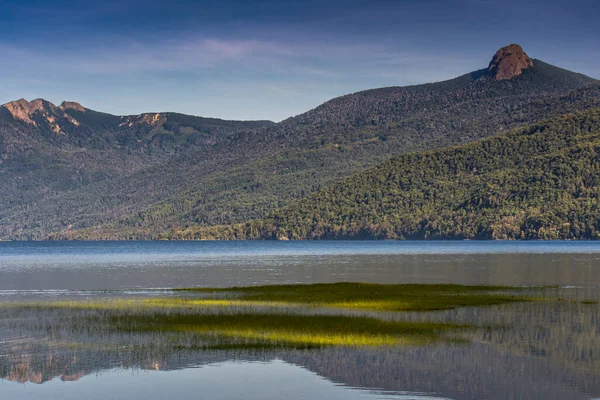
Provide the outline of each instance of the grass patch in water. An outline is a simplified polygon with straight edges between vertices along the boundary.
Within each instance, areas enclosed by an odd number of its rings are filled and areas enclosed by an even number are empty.
[[[232,301],[256,305],[264,304],[308,306],[380,311],[436,311],[467,307],[488,306],[523,301],[531,301],[535,298],[508,294],[505,292],[521,290],[524,288],[497,286],[473,286],[438,284],[431,285],[423,284],[404,284],[392,285],[342,282],[329,284],[271,285],[263,286],[220,288],[175,289],[179,291],[210,293],[228,293],[235,297]],[[228,301],[221,299],[204,298],[195,300],[197,304]]]
[[[428,322],[405,322],[381,320],[377,318],[335,315],[300,315],[292,313],[240,313],[228,314],[217,314],[195,315],[184,314],[172,315],[164,314],[140,316],[122,315],[110,317],[110,324],[113,329],[124,332],[150,332],[166,334],[175,333],[198,335],[204,339],[204,348],[239,348],[259,346],[275,346],[299,348],[305,348],[329,346],[383,346],[418,345],[441,341],[458,341],[446,334],[470,328],[466,325]]]
[[[173,346],[208,348],[284,347],[303,348],[329,346],[377,346],[418,345],[438,341],[458,341],[451,335],[469,327],[464,325],[438,322],[420,321],[413,322],[384,320],[377,315],[368,316],[344,315],[345,310],[389,312],[446,310],[461,307],[477,307],[535,300],[510,291],[518,291],[523,288],[496,286],[424,285],[420,284],[392,285],[353,283],[276,285],[219,289],[186,289],[188,295],[195,293],[199,296],[125,299],[101,299],[82,301],[65,301],[4,304],[3,307],[30,309],[43,315],[48,311],[58,313],[56,330],[66,330],[67,325],[73,327],[72,332],[102,332],[123,334],[132,337],[146,334],[173,337]],[[313,314],[306,307],[326,307],[337,311],[334,315]]]

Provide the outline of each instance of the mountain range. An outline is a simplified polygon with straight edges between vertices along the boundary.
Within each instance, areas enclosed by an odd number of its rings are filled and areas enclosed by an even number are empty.
[[[520,201],[522,181],[533,177],[508,172],[513,164],[526,165],[528,159],[544,160],[550,150],[571,151],[573,143],[560,143],[561,133],[594,149],[593,137],[600,100],[599,81],[531,58],[518,45],[511,45],[498,50],[487,67],[447,81],[414,86],[373,89],[332,99],[312,110],[278,123],[267,121],[228,121],[169,113],[116,116],[90,110],[72,101],[56,106],[44,100],[16,101],[0,106],[0,238],[11,239],[306,238],[375,237],[402,238],[422,237],[529,238],[536,236],[517,228],[490,229],[524,208],[535,209],[539,203]],[[467,201],[488,190],[482,185],[489,180],[505,190],[513,201],[495,221],[468,227],[455,222],[459,215],[483,215],[481,209]],[[594,178],[579,171],[555,196],[572,195],[579,178],[587,189]],[[523,134],[554,141],[551,150],[522,140]],[[502,157],[476,146],[491,146],[502,154],[506,145],[524,150]],[[596,231],[583,228],[567,237],[593,237]],[[465,153],[463,164],[451,167],[454,152]],[[500,170],[517,180],[495,181]],[[440,224],[460,225],[460,231],[439,228]],[[581,133],[570,128],[578,124],[592,128]],[[468,166],[477,169],[476,178],[468,177]],[[409,186],[397,179],[402,176],[412,179]],[[361,202],[375,192],[380,199]],[[558,213],[555,219],[568,223],[566,217]],[[481,154],[485,154],[486,167],[479,164]],[[596,208],[585,208],[591,219]],[[551,187],[546,183],[535,190]],[[596,160],[583,157],[580,162]]]
[[[341,181],[306,198],[281,209],[262,219],[232,226],[191,229],[180,233],[181,238],[198,239],[415,239],[600,239],[600,108],[558,117],[490,138],[460,146],[400,155]]]

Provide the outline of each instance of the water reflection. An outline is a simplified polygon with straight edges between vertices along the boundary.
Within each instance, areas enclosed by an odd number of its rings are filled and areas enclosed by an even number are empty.
[[[588,399],[600,395],[600,306],[574,289],[549,289],[541,292],[548,299],[543,301],[425,313],[365,313],[385,319],[413,321],[440,321],[473,324],[478,328],[464,332],[464,343],[439,342],[420,346],[348,347],[341,346],[300,350],[291,348],[214,349],[202,350],[181,346],[188,339],[157,332],[115,332],[106,326],[81,324],[76,316],[31,309],[3,309],[0,330],[0,374],[4,380],[0,387],[0,393],[9,395],[19,393],[21,397],[69,398],[69,382],[77,381],[75,393],[94,399],[94,393],[102,393],[102,398],[162,398],[167,390],[183,398],[200,391],[208,398],[330,398],[334,399],[417,398],[421,397],[464,399],[484,398],[491,399],[521,398],[536,399]],[[148,381],[163,383],[158,392]],[[27,383],[16,387],[11,382]],[[32,388],[40,383],[44,389]],[[171,371],[164,374],[149,371]]]
[[[23,359],[14,364],[10,372],[4,374],[4,379],[16,382],[32,382],[17,390],[5,382],[0,385],[0,391],[9,398],[11,393],[31,394],[42,393],[44,398],[51,398],[72,387],[65,385],[57,385],[58,381],[67,382],[81,380],[75,391],[82,397],[94,398],[94,393],[100,398],[161,398],[154,388],[145,386],[149,375],[162,381],[163,395],[167,389],[183,398],[200,391],[208,398],[228,398],[275,399],[284,396],[294,398],[385,398],[414,398],[420,395],[459,399],[487,398],[494,399],[520,398],[535,399],[586,399],[599,392],[600,384],[597,375],[562,369],[561,365],[539,357],[530,357],[503,352],[490,345],[476,344],[471,346],[437,346],[420,348],[356,349],[343,348],[299,351],[229,352],[179,352],[136,362],[132,359],[112,357],[107,354],[78,350],[68,354],[57,353]],[[162,377],[148,371],[172,371]],[[121,391],[124,384],[137,396],[130,396],[127,391]],[[42,389],[32,388],[33,383],[45,383]],[[259,368],[253,368],[251,363],[260,362]],[[344,388],[363,388],[356,391]],[[220,367],[217,372],[210,367]]]
[[[75,374],[74,376],[81,379],[76,385],[65,384],[65,380],[70,380],[71,375],[63,375],[59,378],[48,381],[42,387],[33,385],[19,386],[5,382],[0,388],[10,398],[28,399],[32,398],[82,399],[104,399],[108,398],[143,399],[186,398],[194,397],[229,400],[238,398],[262,400],[273,399],[302,399],[311,398],[372,400],[379,399],[438,399],[439,397],[417,393],[395,392],[348,387],[338,385],[304,368],[276,359],[271,361],[258,363],[249,361],[227,361],[204,364],[200,367],[171,370],[167,373],[150,369],[130,371],[119,369],[106,370],[94,376]]]
[[[600,399],[600,243],[464,243],[331,242],[325,243],[44,243],[40,244],[0,243],[0,399],[188,398],[193,395],[214,399],[302,399],[311,398],[348,399],[449,398],[456,399]],[[117,330],[104,311],[51,310],[9,306],[11,302],[30,301],[124,299],[175,296],[171,291],[149,290],[160,287],[219,286],[327,282],[343,281],[390,283],[448,283],[506,285],[560,285],[536,293],[543,301],[425,313],[401,312],[343,311],[345,316],[365,316],[390,321],[408,321],[472,325],[472,329],[458,331],[459,340],[435,340],[420,344],[356,347],[338,346],[302,349],[278,346],[255,346],[251,348],[202,349],[189,333]],[[340,310],[302,310],[303,314],[340,315]]]

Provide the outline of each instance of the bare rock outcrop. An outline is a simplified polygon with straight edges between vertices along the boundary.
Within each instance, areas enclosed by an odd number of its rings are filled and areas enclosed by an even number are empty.
[[[498,50],[491,61],[488,68],[488,74],[496,80],[508,80],[513,78],[522,74],[523,70],[533,67],[533,61],[524,51],[520,45],[512,44]]]

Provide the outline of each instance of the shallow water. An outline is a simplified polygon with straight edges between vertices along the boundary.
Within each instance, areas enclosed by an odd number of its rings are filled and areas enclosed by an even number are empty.
[[[425,313],[386,313],[381,317],[420,321],[427,320],[473,324],[479,327],[466,335],[466,343],[438,343],[410,347],[360,348],[331,347],[322,349],[178,350],[168,345],[170,339],[142,334],[113,336],[95,325],[78,331],[66,329],[57,336],[51,325],[63,323],[57,315],[0,311],[0,398],[183,398],[193,396],[220,399],[326,398],[331,399],[491,398],[590,399],[600,396],[600,243],[590,242],[204,242],[0,243],[0,302],[12,301],[128,297],[171,296],[175,294],[157,288],[198,287],[351,281],[386,283],[449,283],[527,286],[556,285],[560,287],[539,291],[548,301]]]
[[[473,241],[435,242],[349,241],[323,242],[42,242],[36,243],[18,242],[0,243],[0,295],[10,295],[17,291],[93,290],[188,287],[223,287],[243,285],[352,281],[382,283],[444,283],[510,285],[560,285],[594,287],[600,286],[600,242],[491,242]]]
[[[272,399],[285,398],[291,400],[301,400],[309,398],[317,398],[337,400],[415,399],[436,399],[441,398],[417,393],[412,393],[361,389],[336,384],[303,367],[277,359],[269,361],[226,361],[210,363],[204,365],[167,371],[145,370],[125,370],[117,368],[103,371],[100,376],[90,375],[80,377],[76,374],[71,376],[63,375],[47,381],[42,385],[24,385],[13,382],[0,383],[0,390],[9,398],[22,398],[28,396],[49,399],[82,399],[82,394],[80,387],[86,385],[86,399],[128,398],[157,399],[173,398],[177,399],[190,398],[194,395],[226,400],[238,398],[257,399]],[[75,384],[71,379],[78,379]]]

